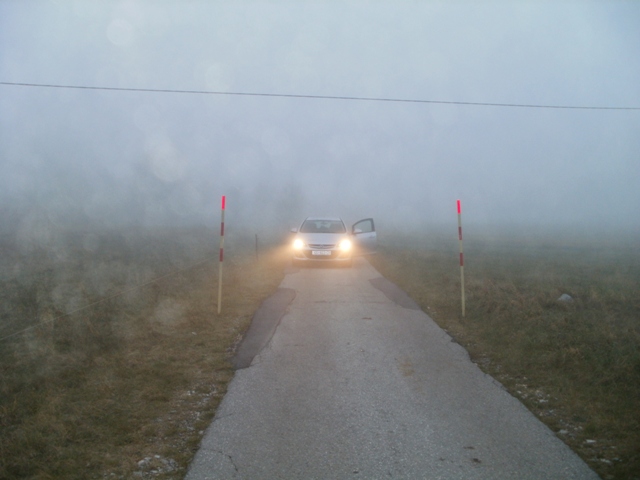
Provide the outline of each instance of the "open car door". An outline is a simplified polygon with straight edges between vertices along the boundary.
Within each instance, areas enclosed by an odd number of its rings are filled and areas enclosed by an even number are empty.
[[[377,234],[376,234],[374,221],[372,218],[368,218],[357,221],[352,227],[352,233],[355,249],[355,253],[359,255],[371,254],[376,252],[377,246]]]

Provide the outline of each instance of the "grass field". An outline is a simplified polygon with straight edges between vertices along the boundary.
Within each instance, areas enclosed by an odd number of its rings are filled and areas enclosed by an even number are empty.
[[[224,273],[222,313],[217,315],[218,236],[209,230],[154,230],[131,232],[70,233],[58,236],[46,245],[17,245],[10,236],[2,239],[2,308],[0,320],[0,423],[0,479],[183,478],[189,463],[233,373],[228,359],[261,301],[273,292],[282,279],[285,259],[276,248],[263,252],[258,261],[251,245],[227,248]]]
[[[405,290],[432,318],[470,352],[472,359],[484,370],[496,378],[551,428],[604,478],[640,479],[640,243],[605,240],[585,240],[539,235],[535,238],[476,235],[465,239],[466,316],[462,317],[457,232],[453,236],[427,235],[418,244],[416,236],[383,239],[379,254],[370,261],[382,274]],[[557,300],[565,292],[574,300],[566,303]]]
[[[47,238],[47,244],[17,244],[12,236],[1,238],[0,383],[0,479],[182,478],[233,374],[229,360],[258,305],[280,284],[288,257],[278,246],[264,247],[256,259],[252,235],[244,246],[238,239],[229,239],[226,250],[222,313],[217,315],[218,234],[207,230],[149,229],[123,232],[70,233]],[[381,236],[380,253],[370,259],[375,268],[411,295],[427,313],[469,351],[474,361],[506,386],[605,478],[640,478],[640,249],[633,243],[586,241],[541,235],[535,238],[471,235],[465,240],[467,311],[461,318],[457,236],[453,237],[438,235]],[[556,301],[563,292],[573,296],[571,304]]]

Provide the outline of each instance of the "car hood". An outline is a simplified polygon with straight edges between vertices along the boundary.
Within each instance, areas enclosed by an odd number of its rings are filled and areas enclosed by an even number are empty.
[[[344,233],[339,234],[331,233],[298,233],[297,236],[301,239],[307,244],[322,245],[328,245],[335,244],[339,243],[342,239],[348,238],[348,234]]]

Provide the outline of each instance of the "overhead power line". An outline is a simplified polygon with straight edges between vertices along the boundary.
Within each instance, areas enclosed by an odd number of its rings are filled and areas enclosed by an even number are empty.
[[[259,97],[293,98],[304,99],[339,100],[381,102],[430,104],[472,106],[521,108],[552,109],[595,110],[619,110],[638,111],[640,107],[589,106],[554,105],[503,103],[479,102],[409,99],[373,97],[322,95],[287,94],[275,93],[241,92],[211,91],[199,90],[161,89],[114,87],[49,84],[6,82],[0,82],[0,85],[28,87],[109,91],[128,92],[161,93],[180,94],[213,95]]]

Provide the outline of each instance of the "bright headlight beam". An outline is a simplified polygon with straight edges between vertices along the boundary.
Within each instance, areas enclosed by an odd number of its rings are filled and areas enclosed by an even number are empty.
[[[340,249],[343,251],[348,251],[351,249],[352,245],[351,241],[347,239],[340,241]]]
[[[304,242],[300,239],[298,238],[294,240],[293,244],[293,248],[297,250],[302,249],[304,246]]]

